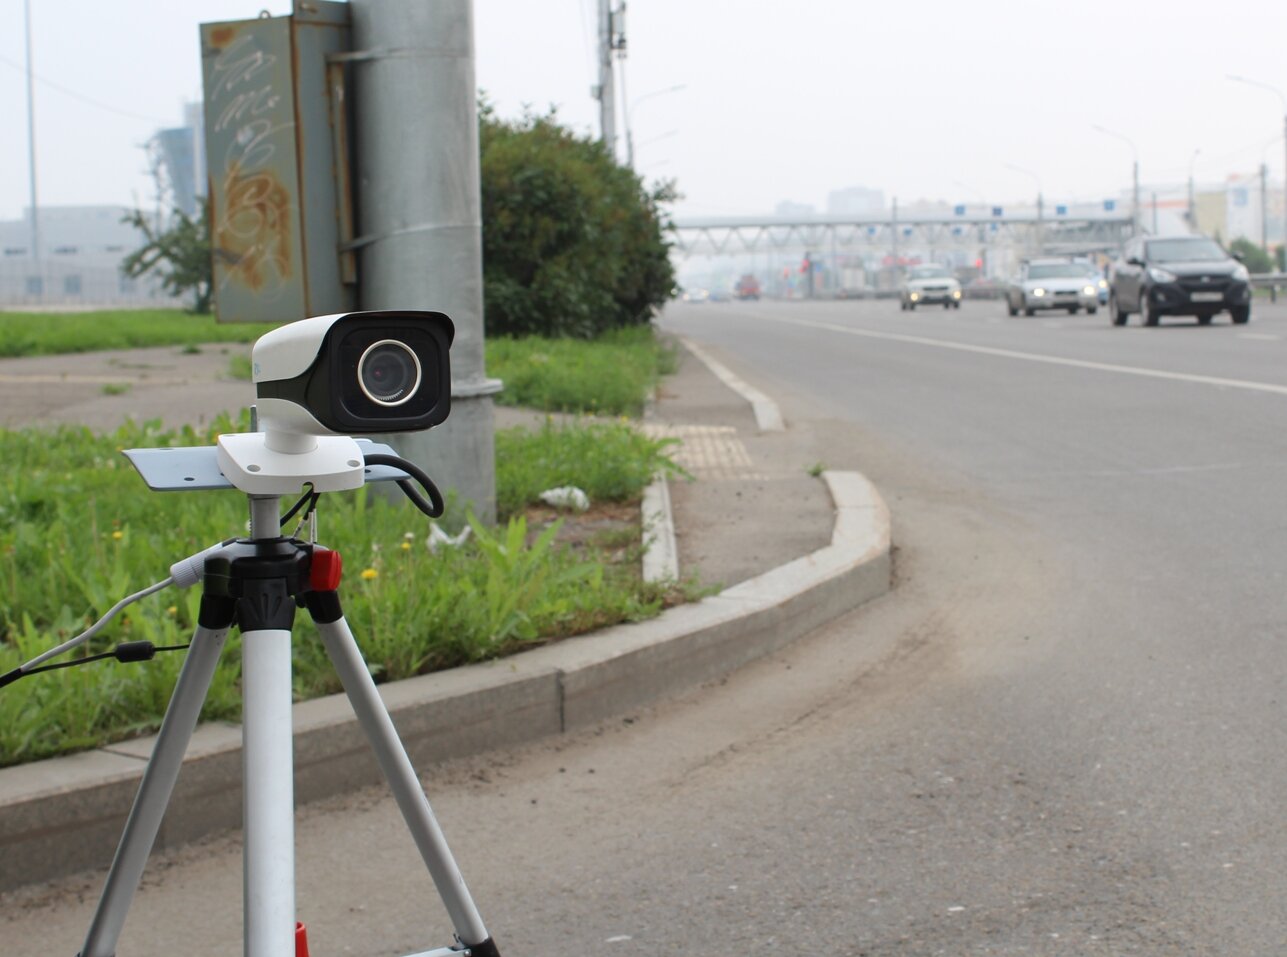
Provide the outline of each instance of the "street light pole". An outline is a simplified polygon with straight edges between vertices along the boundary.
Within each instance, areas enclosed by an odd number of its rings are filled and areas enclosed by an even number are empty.
[[[33,80],[31,19],[30,14],[30,0],[24,0],[25,40],[29,153],[29,189],[31,212],[31,235],[33,260],[37,267],[37,274],[43,277],[39,269],[41,258],[39,234],[39,218],[38,209]]]
[[[1121,134],[1098,125],[1093,125],[1095,130],[1125,142],[1132,149],[1133,161],[1132,218],[1134,231],[1138,235],[1141,231],[1141,213],[1139,183],[1139,169],[1138,152],[1133,141]]]
[[[1284,239],[1284,250],[1287,251],[1287,96],[1278,88],[1265,83],[1237,75],[1227,74],[1227,79],[1264,89],[1274,93],[1278,96],[1283,109],[1284,123],[1284,215],[1283,219]]]
[[[1010,164],[1006,164],[1007,168],[1023,173],[1032,177],[1037,186],[1037,203],[1036,250],[1038,256],[1042,255],[1044,249],[1043,234],[1043,214],[1044,206],[1042,185],[1039,177],[1032,171]]]
[[[687,89],[685,84],[679,84],[667,88],[650,92],[637,98],[627,107],[625,119],[625,134],[627,150],[627,165],[630,169],[634,170],[634,151],[632,133],[633,126],[632,121],[633,112],[641,102],[651,98]]]
[[[1192,155],[1189,167],[1188,188],[1188,215],[1189,225],[1191,230],[1196,230],[1196,216],[1195,201],[1194,178],[1194,164],[1198,155],[1200,154],[1200,149],[1196,149]]]

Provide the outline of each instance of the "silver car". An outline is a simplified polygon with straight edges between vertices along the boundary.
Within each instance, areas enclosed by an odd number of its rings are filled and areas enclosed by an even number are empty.
[[[1088,314],[1096,314],[1099,303],[1098,286],[1088,277],[1085,265],[1068,259],[1035,259],[1023,262],[1018,276],[1009,285],[1006,296],[1009,316],[1017,316],[1021,310],[1026,316],[1033,316],[1039,310],[1065,310],[1072,315],[1084,308]]]
[[[914,310],[918,305],[933,304],[941,304],[946,308],[959,308],[962,296],[961,285],[947,266],[933,264],[923,264],[910,267],[900,291],[900,309],[905,310]]]

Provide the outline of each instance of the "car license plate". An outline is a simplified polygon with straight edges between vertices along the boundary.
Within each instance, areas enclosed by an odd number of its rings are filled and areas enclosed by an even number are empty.
[[[1191,294],[1191,300],[1195,302],[1218,302],[1223,300],[1223,292],[1212,291],[1210,292],[1195,292]]]

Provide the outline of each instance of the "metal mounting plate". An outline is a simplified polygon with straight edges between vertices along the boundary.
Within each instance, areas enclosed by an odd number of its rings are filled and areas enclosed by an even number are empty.
[[[218,467],[216,446],[196,447],[128,449],[122,452],[139,473],[150,489],[157,491],[213,490],[235,488]],[[405,472],[390,466],[377,465],[365,467],[365,482],[392,481],[409,478]],[[357,443],[364,456],[375,454],[398,455],[392,447],[366,439],[356,439]]]

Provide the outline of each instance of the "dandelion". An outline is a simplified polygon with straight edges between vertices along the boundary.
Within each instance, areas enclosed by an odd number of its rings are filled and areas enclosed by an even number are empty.
[[[365,581],[371,581],[377,578],[379,573],[375,568],[369,567],[363,570],[360,574],[361,579]]]
[[[118,541],[123,540],[124,534],[121,530],[117,529],[112,532],[111,536],[113,540]]]
[[[410,541],[403,541],[400,546],[401,550],[405,551],[409,551],[412,547]]]
[[[178,610],[177,606],[171,605],[166,610],[167,614],[172,617],[176,617]]]

